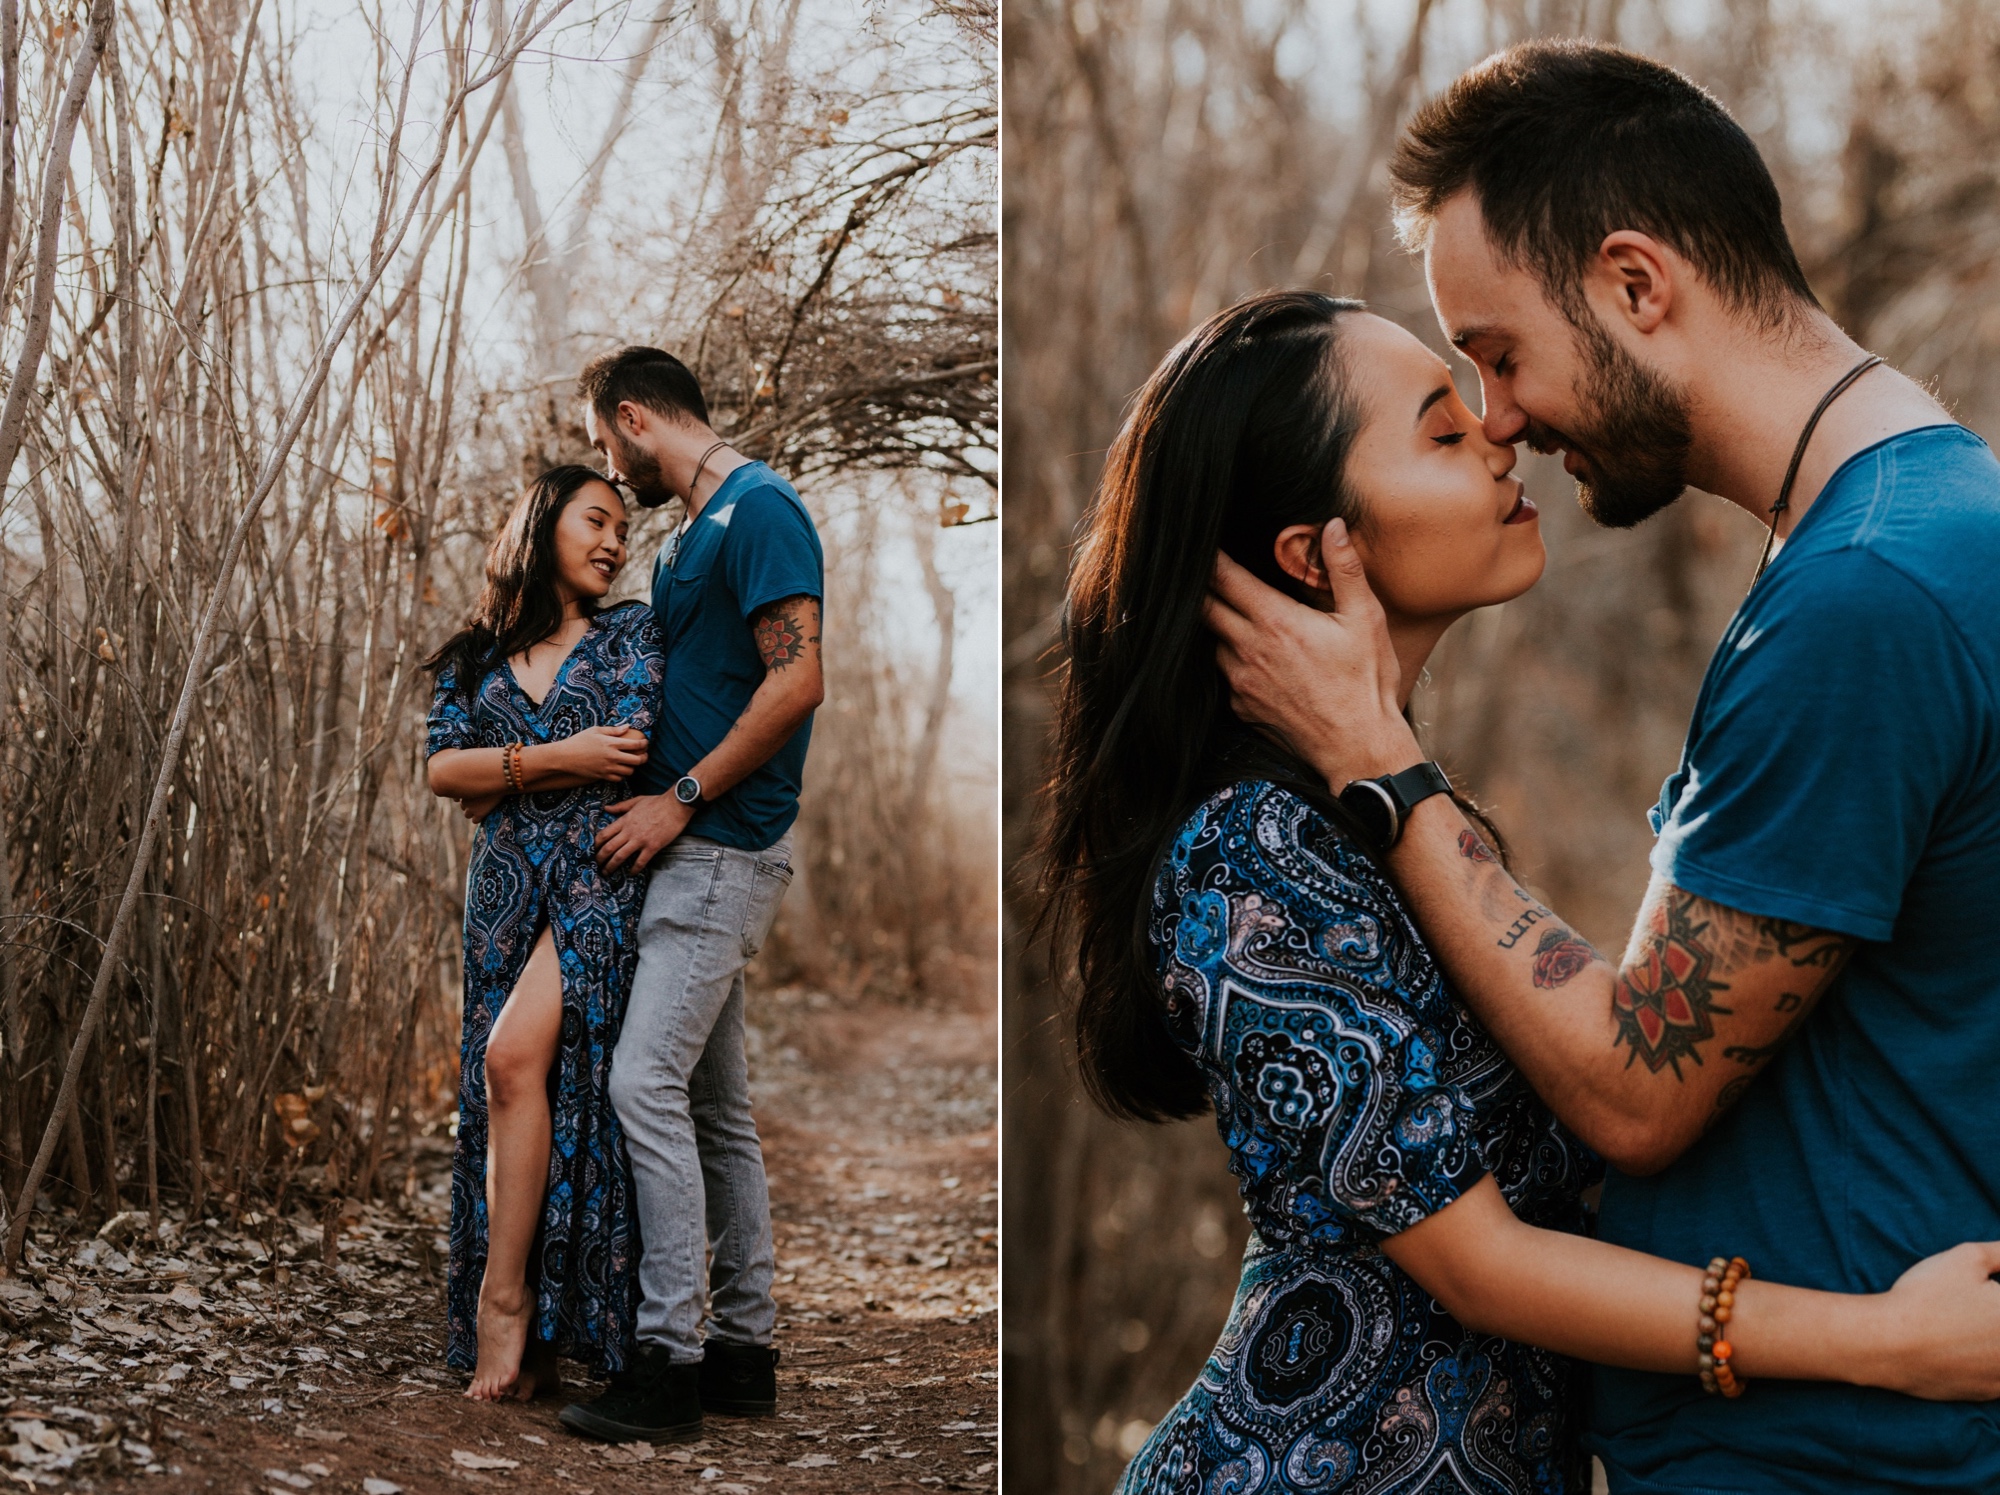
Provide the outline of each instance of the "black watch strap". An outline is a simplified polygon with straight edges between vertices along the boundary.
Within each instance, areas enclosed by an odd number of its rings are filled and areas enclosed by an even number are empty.
[[[1436,762],[1427,760],[1397,773],[1376,778],[1353,781],[1339,796],[1345,801],[1350,795],[1365,794],[1377,796],[1383,801],[1386,812],[1386,833],[1376,850],[1386,852],[1398,843],[1410,812],[1421,802],[1436,794],[1449,794],[1453,791],[1448,776]]]

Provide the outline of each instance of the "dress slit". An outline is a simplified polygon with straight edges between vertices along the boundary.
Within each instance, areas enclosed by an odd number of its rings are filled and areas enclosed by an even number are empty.
[[[477,1295],[487,1253],[485,1045],[547,927],[558,969],[560,1024],[549,1071],[550,1161],[528,1268],[536,1336],[600,1372],[621,1369],[637,1306],[637,1230],[624,1142],[608,1092],[610,1062],[635,964],[644,877],[600,870],[593,852],[610,785],[511,795],[480,824],[467,867],[463,1041],[447,1293],[447,1361],[464,1369],[475,1364]],[[665,659],[648,609],[632,603],[601,612],[560,665],[548,692],[537,705],[501,660],[467,691],[447,672],[440,674],[430,723],[429,750],[558,740],[595,725],[628,721],[649,735]]]

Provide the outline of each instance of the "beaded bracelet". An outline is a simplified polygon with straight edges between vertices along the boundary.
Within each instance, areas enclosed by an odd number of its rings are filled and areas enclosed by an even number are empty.
[[[520,793],[522,788],[518,758],[524,745],[517,741],[504,745],[502,763],[503,777],[507,790],[511,793]]]
[[[1740,1257],[1715,1258],[1709,1263],[1703,1279],[1698,1332],[1698,1376],[1704,1391],[1733,1399],[1745,1389],[1730,1365],[1734,1349],[1724,1336],[1732,1316],[1738,1284],[1752,1276],[1748,1262]]]

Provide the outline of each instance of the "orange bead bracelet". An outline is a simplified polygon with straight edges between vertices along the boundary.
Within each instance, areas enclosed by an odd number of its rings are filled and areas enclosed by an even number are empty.
[[[1752,1276],[1748,1262],[1740,1257],[1711,1259],[1703,1277],[1698,1320],[1698,1376],[1704,1391],[1734,1399],[1745,1389],[1732,1368],[1733,1347],[1724,1336],[1734,1311],[1736,1292],[1741,1282]]]

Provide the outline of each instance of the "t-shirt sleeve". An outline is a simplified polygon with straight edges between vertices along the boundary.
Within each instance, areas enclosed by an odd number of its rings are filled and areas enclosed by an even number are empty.
[[[1413,972],[1436,970],[1397,945],[1407,937],[1377,876],[1359,874],[1360,857],[1318,816],[1282,791],[1269,791],[1294,807],[1260,807],[1265,836],[1218,835],[1211,850],[1185,839],[1178,919],[1171,920],[1173,982],[1195,976],[1212,1002],[1223,997],[1215,1058],[1225,1070],[1238,1158],[1291,1156],[1291,1171],[1318,1184],[1325,1205],[1377,1238],[1404,1230],[1459,1198],[1489,1171],[1478,1147],[1472,1099],[1439,1074],[1438,1036],[1417,1014],[1417,994],[1402,989]],[[1280,865],[1303,868],[1324,857],[1358,872],[1306,882],[1276,871]],[[1274,824],[1298,840],[1276,859],[1261,854]],[[1286,1208],[1309,1220],[1317,1202],[1293,1197]]]
[[[469,703],[459,688],[457,666],[449,663],[441,668],[435,680],[433,699],[427,721],[426,757],[447,749],[473,748],[479,745]]]
[[[737,501],[720,560],[745,622],[770,603],[793,596],[823,597],[822,551],[810,518],[781,491],[767,486],[752,489]]]
[[[1726,638],[1670,803],[1650,860],[1655,871],[1687,892],[1752,915],[1779,918],[1876,942],[1888,940],[1935,818],[1970,769],[1989,694],[1964,643],[1937,602],[1904,574],[1866,551],[1822,555],[1768,579],[1783,588],[1753,603]]]

